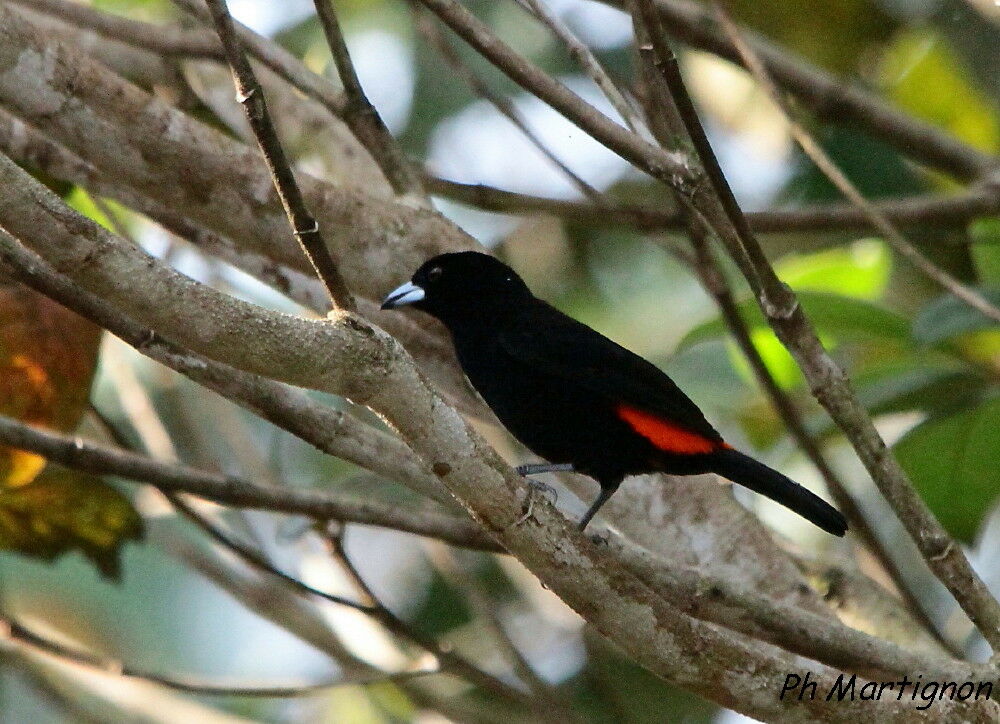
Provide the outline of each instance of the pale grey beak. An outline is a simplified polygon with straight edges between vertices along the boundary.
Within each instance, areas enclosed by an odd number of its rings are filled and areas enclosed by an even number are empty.
[[[411,282],[407,282],[390,293],[384,300],[381,306],[382,310],[393,309],[412,304],[425,298],[425,290]]]

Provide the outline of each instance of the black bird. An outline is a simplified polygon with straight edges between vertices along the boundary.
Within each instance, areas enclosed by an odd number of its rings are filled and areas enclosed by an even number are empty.
[[[692,401],[657,367],[536,297],[514,271],[491,256],[472,251],[438,255],[422,265],[408,282],[390,293],[383,302],[382,310],[410,305],[439,319],[450,330],[460,364],[469,380],[506,428],[530,450],[554,464],[566,465],[597,480],[602,490],[579,524],[582,530],[615,491],[626,475],[659,472],[682,476],[713,472],[779,502],[832,535],[842,536],[848,527],[843,516],[825,501],[780,473],[729,446]]]

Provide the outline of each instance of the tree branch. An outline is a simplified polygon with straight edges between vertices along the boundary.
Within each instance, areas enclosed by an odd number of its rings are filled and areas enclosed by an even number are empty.
[[[314,0],[316,11],[344,89],[347,102],[341,116],[372,156],[398,194],[411,196],[414,201],[425,205],[429,202],[422,188],[422,179],[394,139],[375,108],[368,99],[359,81],[331,0]]]
[[[931,124],[917,119],[894,107],[872,92],[843,82],[820,69],[751,35],[751,43],[764,62],[770,75],[783,87],[792,92],[820,118],[834,123],[856,127],[926,165],[946,172],[961,180],[970,181],[982,177],[1000,164],[997,157],[971,147]],[[662,18],[664,30],[680,40],[702,50],[706,50],[736,63],[740,63],[739,53],[721,30],[710,12],[690,0],[654,0],[655,8]],[[616,7],[626,9],[626,0],[600,0]]]
[[[364,579],[347,554],[343,539],[346,529],[338,527],[333,534],[325,536],[324,540],[333,556],[341,565],[360,593],[369,603],[372,617],[393,634],[409,640],[435,656],[442,668],[503,697],[510,698],[531,708],[535,703],[527,695],[475,667],[466,658],[439,644],[434,639],[424,635],[398,616],[385,605]]]
[[[718,164],[676,65],[676,61],[661,32],[651,31],[651,38],[662,63],[660,67],[712,184],[712,190],[725,214],[723,219],[714,215],[710,203],[698,208],[708,214],[712,228],[718,231],[730,254],[744,272],[769,323],[796,360],[809,383],[813,394],[843,430],[878,487],[895,511],[930,568],[949,590],[995,650],[1000,650],[1000,605],[971,566],[960,548],[950,537],[915,491],[903,470],[891,455],[864,408],[857,399],[844,372],[826,352],[790,288],[779,280],[747,223]],[[653,0],[636,0],[648,11]]]
[[[962,283],[950,274],[936,265],[902,235],[878,209],[863,196],[809,133],[793,119],[760,60],[740,35],[737,28],[717,0],[714,5],[721,24],[739,53],[745,65],[771,100],[783,114],[792,135],[806,154],[833,185],[854,205],[862,212],[871,225],[883,236],[893,249],[926,276],[950,293],[992,320],[1000,322],[1000,310],[986,299],[984,295]]]
[[[112,475],[149,484],[167,493],[187,493],[223,504],[254,509],[304,515],[319,521],[336,520],[391,528],[419,535],[428,534],[459,545],[471,544],[475,548],[496,551],[496,543],[469,520],[430,509],[414,509],[380,503],[371,499],[355,501],[329,493],[294,487],[259,484],[236,476],[219,474],[155,460],[129,451],[117,450],[35,428],[0,415],[0,440],[12,447],[33,451],[65,467],[101,475]]]
[[[419,494],[432,498],[445,505],[454,505],[454,500],[435,477],[408,447],[390,435],[361,422],[353,415],[317,403],[301,392],[267,379],[241,371],[180,349],[78,288],[0,230],[0,247],[5,269],[23,283],[75,310],[111,332],[149,357],[184,375],[314,446],[321,451],[348,461],[408,486]]]
[[[695,569],[671,565],[638,546],[623,545],[620,538],[609,538],[608,544],[616,558],[685,613],[770,642],[794,652],[836,666],[883,676],[911,672],[933,672],[948,680],[992,679],[997,673],[993,667],[956,661],[950,658],[907,649],[812,612],[771,599],[719,577],[707,576]]]
[[[583,720],[574,713],[572,703],[557,687],[545,681],[535,670],[510,637],[503,623],[495,600],[473,571],[467,570],[448,547],[436,542],[428,542],[425,547],[436,570],[447,582],[468,604],[474,616],[481,620],[496,643],[501,655],[508,661],[515,675],[526,684],[537,701],[535,709],[538,716],[552,722],[567,724],[582,724]]]
[[[255,74],[244,54],[225,0],[206,0],[232,72],[237,91],[237,99],[243,106],[252,130],[256,138],[295,236],[318,276],[323,282],[335,307],[349,311],[355,310],[355,303],[329,252],[316,220],[309,212],[269,116],[265,99]]]
[[[235,242],[187,218],[183,213],[131,190],[122,177],[105,177],[94,167],[25,123],[0,109],[0,148],[20,164],[39,169],[59,179],[71,182],[102,196],[115,199],[206,253],[234,266],[306,308],[322,315],[328,308],[328,297],[322,284],[313,274],[274,260],[270,256],[237,246]],[[480,418],[490,419],[490,413],[483,403],[471,393],[459,367],[449,341],[425,319],[405,315],[380,313],[377,303],[358,297],[359,310],[369,319],[377,319],[420,361],[422,369],[439,385],[449,393],[450,400],[464,411]],[[254,233],[255,226],[239,237],[241,242]],[[430,480],[439,494],[444,492],[436,480]],[[345,208],[365,209],[346,202]],[[275,423],[289,430],[287,421]],[[282,233],[287,233],[287,224],[282,220]],[[295,251],[296,260],[301,261],[301,254]],[[331,450],[325,450],[336,456],[344,456]],[[397,458],[389,455],[389,463]],[[322,443],[306,440],[318,446]],[[404,223],[400,218],[393,223]],[[328,409],[329,414],[340,414]]]
[[[547,103],[584,131],[644,172],[680,190],[688,190],[697,180],[686,156],[681,153],[664,151],[614,122],[530,61],[515,52],[495,35],[491,29],[455,0],[418,0],[433,12],[456,33],[520,86]]]
[[[689,263],[700,278],[703,286],[715,300],[725,324],[746,358],[755,376],[788,429],[820,473],[839,508],[847,518],[853,532],[863,542],[902,591],[908,594],[907,581],[901,574],[893,558],[872,529],[844,484],[828,464],[818,445],[809,433],[790,399],[778,386],[753,342],[730,291],[722,269],[715,260],[710,245],[711,231],[702,217],[692,210],[689,201],[680,197],[680,215],[685,219],[694,253]],[[689,137],[683,116],[677,108],[666,79],[672,72],[664,67],[663,48],[651,40],[651,32],[660,33],[659,21],[650,5],[634,4],[633,9],[633,23],[643,79],[646,87],[645,102],[647,116],[658,141],[664,145]],[[913,598],[908,596],[917,615],[923,614]],[[928,631],[936,632],[928,620]]]
[[[97,10],[92,7],[65,0],[7,0],[12,3],[56,18],[74,26],[90,30],[101,36],[155,52],[167,56],[181,56],[193,58],[209,58],[225,62],[225,57],[217,36],[208,30],[192,29],[171,25],[156,25]]]
[[[544,213],[565,219],[602,227],[628,226],[644,231],[672,231],[685,228],[680,214],[649,205],[616,203],[605,198],[600,205],[588,202],[540,197],[481,184],[470,184],[427,175],[424,182],[431,193],[483,210],[509,214]],[[877,210],[897,226],[934,227],[964,226],[977,218],[1000,214],[1000,196],[989,188],[975,187],[951,196],[925,195],[874,202]],[[808,231],[867,231],[871,225],[863,212],[853,205],[832,203],[795,208],[784,208],[744,212],[752,229],[755,233],[794,233]]]
[[[273,199],[262,208],[258,195],[248,191],[273,188],[257,154],[173,111],[163,111],[155,100],[136,95],[134,88],[80,54],[52,48],[32,34],[29,46],[56,59],[52,76],[23,76],[23,81],[33,85],[11,96],[32,118],[106,168],[102,193],[118,189],[134,202],[136,194],[124,185],[133,185],[157,200],[152,211],[203,246],[214,244],[212,251],[276,287],[305,301],[322,305],[322,289],[291,268],[307,267],[296,246],[276,247],[274,240],[288,237],[287,223]],[[669,550],[688,561],[716,569],[774,596],[791,596],[804,605],[823,606],[817,598],[800,594],[799,573],[759,522],[723,489],[696,478],[676,478],[666,484],[660,479],[634,479],[610,504],[620,527],[658,553]],[[430,254],[472,247],[471,239],[438,216],[316,182],[311,198],[343,234],[335,237],[343,269],[350,274],[352,289],[370,288],[373,295],[392,287],[386,280],[401,279]],[[441,330],[420,317],[370,312],[371,319],[381,321],[418,355],[423,367],[466,409],[482,416],[483,405],[467,393],[451,349]],[[79,82],[84,89],[83,75],[101,89],[91,94],[78,91],[62,104],[63,113],[42,114],[36,102],[62,96],[67,83]],[[17,120],[13,133],[17,139],[33,139],[35,160],[53,159],[42,167],[50,167],[58,157],[50,139],[40,143],[36,132]],[[318,412],[305,416],[317,424],[300,432],[312,435],[311,443],[322,446],[324,429]],[[717,541],[713,547],[691,546],[692,539]],[[295,411],[288,407],[284,427],[295,423]],[[239,241],[240,246],[217,236],[220,231]],[[165,125],[176,130],[176,136],[160,132]],[[140,327],[139,341],[148,337],[147,327]],[[748,555],[756,561],[754,566],[743,565]],[[223,372],[217,378],[226,383],[230,377]],[[182,189],[198,189],[197,193],[177,193]],[[12,26],[0,24],[0,34]],[[192,359],[188,351],[178,361]],[[8,47],[0,43],[0,57]],[[283,257],[278,262],[264,254]]]
[[[524,7],[542,22],[566,47],[572,57],[602,93],[632,132],[650,139],[649,129],[587,45],[581,41],[563,21],[548,6],[544,0],[515,0]]]
[[[532,145],[576,186],[579,191],[589,198],[596,198],[600,193],[577,174],[551,150],[531,128],[515,104],[506,97],[494,91],[466,64],[444,36],[434,17],[414,0],[411,4],[414,9],[415,23],[417,30],[434,48],[446,64],[461,77],[473,93],[490,103],[498,112],[520,131]],[[425,175],[424,182],[425,186],[433,180]]]
[[[257,252],[280,264],[304,271],[312,270],[289,232],[288,223],[259,152],[196,120],[129,83],[77,49],[48,40],[43,31],[4,5],[0,5],[0,105],[89,163],[107,181],[156,202],[160,207],[238,243],[241,249]],[[351,291],[371,299],[381,299],[384,293],[436,252],[475,248],[475,241],[434,212],[407,206],[345,186],[335,186],[301,173],[298,177],[310,208],[329,235],[327,240]],[[30,59],[45,56],[53,61],[49,73],[34,72]]]
[[[56,658],[64,662],[86,667],[109,675],[145,681],[176,691],[206,696],[225,696],[279,698],[308,696],[333,687],[352,685],[363,685],[400,680],[441,673],[438,668],[422,668],[379,674],[369,677],[345,678],[323,683],[286,685],[250,685],[226,683],[214,683],[192,678],[182,678],[149,672],[115,660],[95,655],[54,641],[28,628],[7,616],[0,614],[0,639]]]

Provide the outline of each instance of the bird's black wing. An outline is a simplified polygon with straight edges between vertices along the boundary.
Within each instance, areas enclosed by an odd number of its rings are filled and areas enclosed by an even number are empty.
[[[577,384],[584,390],[601,395],[614,404],[624,404],[652,414],[714,442],[721,442],[721,437],[706,419],[696,404],[681,391],[666,374],[649,362],[544,302],[538,300],[519,317],[517,324],[506,325],[500,336],[500,345],[507,354],[548,374]]]

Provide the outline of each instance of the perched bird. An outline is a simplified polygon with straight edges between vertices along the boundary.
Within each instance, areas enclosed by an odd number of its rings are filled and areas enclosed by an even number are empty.
[[[438,255],[422,265],[409,281],[386,296],[381,309],[411,306],[438,318],[450,331],[460,364],[469,380],[506,428],[529,449],[551,463],[588,475],[601,485],[600,493],[579,524],[582,530],[628,475],[658,472],[679,475],[715,473],[784,505],[832,535],[843,536],[847,527],[844,517],[825,501],[785,476],[728,445],[691,400],[657,367],[536,297],[514,271],[490,255],[470,251]]]

